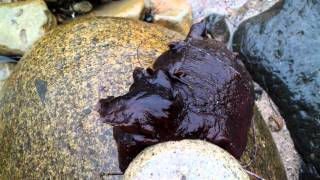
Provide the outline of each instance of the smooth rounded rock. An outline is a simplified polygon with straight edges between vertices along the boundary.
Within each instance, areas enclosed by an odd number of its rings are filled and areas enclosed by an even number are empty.
[[[249,180],[249,177],[235,158],[219,147],[213,144],[199,140],[183,140],[181,141],[171,141],[155,145],[147,148],[138,155],[130,164],[124,175],[124,180],[165,179],[186,179],[194,180],[198,179],[235,180]]]
[[[98,7],[89,14],[89,16],[94,16],[113,17],[121,17],[135,19],[139,19],[143,10],[144,6],[144,0],[123,0],[119,1],[116,1],[104,4]]]
[[[77,2],[73,4],[72,5],[72,9],[76,12],[82,14],[87,13],[91,11],[93,7],[91,3],[88,1],[79,1],[81,2]]]
[[[51,14],[46,5],[44,1],[40,0],[29,0],[27,1],[21,1],[13,3],[8,3],[0,4],[0,54],[5,55],[23,55],[26,51],[30,49],[33,44],[47,32],[56,26],[56,22],[55,17]]]
[[[64,25],[59,26],[41,39],[20,61],[11,76],[7,79],[0,95],[0,179],[19,179],[27,177],[33,179],[51,178],[56,179],[64,178],[89,179],[98,179],[107,175],[120,173],[118,166],[118,159],[116,145],[113,139],[111,126],[100,122],[95,107],[99,99],[109,96],[118,96],[126,93],[132,82],[131,75],[134,68],[138,66],[143,67],[151,65],[154,59],[167,49],[167,44],[173,40],[184,39],[181,35],[162,27],[128,19],[116,18],[90,18],[76,20]]]
[[[155,23],[184,34],[186,35],[189,31],[190,28],[192,24],[192,10],[187,0],[173,0],[169,1],[157,0],[145,0],[145,5],[144,20]],[[147,18],[151,18],[150,20]]]
[[[254,78],[270,95],[279,108],[286,122],[297,149],[306,163],[303,174],[307,178],[320,178],[320,93],[320,51],[318,50],[320,45],[320,35],[319,31],[320,27],[320,1],[314,1],[304,2],[297,0],[289,0],[267,12],[253,18],[243,23],[239,28],[234,37],[234,49],[242,54],[244,62]]]

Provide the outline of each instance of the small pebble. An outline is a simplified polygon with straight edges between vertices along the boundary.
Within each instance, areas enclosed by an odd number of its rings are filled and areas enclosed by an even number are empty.
[[[72,9],[76,12],[80,14],[82,14],[87,13],[91,11],[93,7],[91,3],[88,1],[80,1],[82,2],[77,2],[72,5]]]

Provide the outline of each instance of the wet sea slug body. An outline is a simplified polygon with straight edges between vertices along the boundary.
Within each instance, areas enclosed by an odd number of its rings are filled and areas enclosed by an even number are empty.
[[[222,147],[238,159],[245,149],[247,141],[247,135],[252,117],[254,100],[252,80],[240,61],[222,43],[209,39],[203,38],[205,30],[205,21],[194,25],[185,41],[170,43],[170,49],[161,55],[155,62],[152,68],[145,69],[139,68],[135,69],[133,73],[134,82],[131,86],[128,93],[122,96],[101,99],[99,103],[99,111],[102,121],[114,125],[114,136],[118,145],[120,170],[125,170],[133,158],[146,147],[164,141],[187,139],[200,139],[208,141]]]

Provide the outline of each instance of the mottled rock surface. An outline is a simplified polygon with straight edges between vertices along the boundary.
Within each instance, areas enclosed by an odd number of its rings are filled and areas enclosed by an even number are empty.
[[[235,158],[219,147],[213,144],[199,140],[183,140],[181,141],[171,141],[164,143],[157,144],[146,149],[139,154],[130,165],[126,171],[124,176],[124,180],[160,179],[188,179],[192,180],[201,179],[234,180],[249,180],[249,177]]]
[[[23,55],[33,44],[36,41],[41,37],[48,31],[56,26],[56,22],[55,18],[49,11],[44,1],[40,0],[31,0],[27,1],[24,1],[12,3],[8,3],[0,4],[0,54],[7,55]]]
[[[174,32],[156,25],[152,25],[139,21],[116,18],[92,18],[90,19],[79,19],[68,24],[59,26],[41,39],[22,59],[18,64],[15,70],[5,83],[0,98],[0,179],[19,179],[27,177],[31,179],[51,178],[56,179],[64,178],[95,179],[106,177],[110,173],[119,173],[117,149],[112,134],[112,129],[109,125],[98,122],[99,116],[95,109],[98,99],[113,95],[118,96],[127,92],[132,81],[131,76],[133,69],[138,66],[143,67],[150,66],[153,60],[167,49],[167,42],[174,40],[183,39],[180,35]]]
[[[281,113],[287,121],[287,125],[297,149],[302,156],[307,165],[303,173],[305,175],[319,178],[320,166],[320,95],[319,91],[320,87],[320,54],[319,50],[320,42],[320,1],[310,1],[288,0],[282,6],[278,6],[271,10],[247,21],[241,25],[235,36],[235,50],[241,53],[247,66],[253,77],[271,96],[280,109]]]

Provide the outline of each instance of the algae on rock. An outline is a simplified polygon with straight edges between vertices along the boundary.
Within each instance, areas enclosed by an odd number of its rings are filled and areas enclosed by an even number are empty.
[[[254,108],[254,115],[252,123],[252,127],[249,132],[248,139],[247,149],[242,156],[241,161],[244,166],[248,166],[247,169],[252,172],[266,179],[279,179],[283,180],[287,179],[285,170],[283,164],[276,146],[267,125],[262,118],[262,117],[256,106]]]

